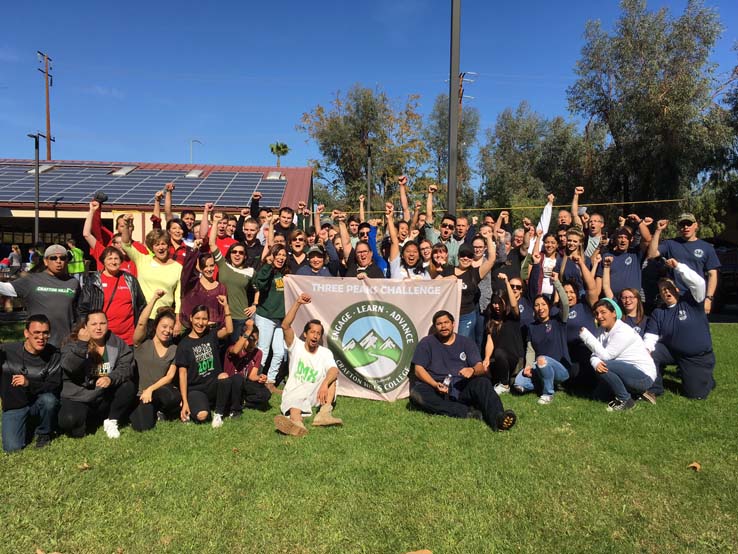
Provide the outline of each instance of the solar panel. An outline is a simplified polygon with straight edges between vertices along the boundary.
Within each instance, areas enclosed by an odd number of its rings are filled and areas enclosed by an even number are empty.
[[[266,206],[278,206],[283,196],[287,181],[264,181],[261,173],[216,171],[199,178],[185,178],[187,171],[179,170],[136,169],[124,176],[110,175],[118,166],[73,166],[58,165],[39,176],[39,198],[41,202],[87,204],[97,191],[103,191],[108,195],[110,203],[151,205],[156,192],[163,189],[166,182],[174,182],[176,186],[172,196],[173,206],[188,205],[200,206],[213,201],[218,207],[237,208],[248,206],[253,191],[258,190],[263,194],[261,203]],[[33,164],[0,164],[0,202],[34,202],[35,176],[26,172],[34,168]]]

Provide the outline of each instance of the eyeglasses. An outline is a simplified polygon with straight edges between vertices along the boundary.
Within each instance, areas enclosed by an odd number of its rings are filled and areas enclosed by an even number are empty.
[[[473,259],[473,257],[466,254],[462,255],[459,255],[459,259]]]
[[[49,337],[50,335],[50,331],[36,331],[32,332],[29,332],[31,335],[35,337],[36,336]]]
[[[690,227],[695,223],[688,221],[681,221],[683,222],[679,222],[678,225],[680,228],[685,227]]]
[[[369,233],[370,232],[359,232],[358,235],[360,237],[368,237]]]
[[[292,239],[292,242],[304,242],[305,239],[300,237],[299,237]]]
[[[510,284],[511,289],[514,290],[522,290],[523,288],[523,286],[522,285]]]
[[[53,256],[47,256],[46,259],[52,261],[66,261],[66,257],[64,256],[57,256],[51,255]]]
[[[452,223],[449,223],[445,224],[441,224],[441,228],[452,229],[452,231],[455,227],[456,226]]]
[[[245,251],[243,250],[234,250],[230,253],[234,254],[239,255],[245,255]]]
[[[370,254],[370,250],[360,250],[362,251],[357,250],[356,253],[356,255],[359,255]]]
[[[630,300],[634,300],[637,298],[634,296],[621,296],[621,300],[624,302]]]

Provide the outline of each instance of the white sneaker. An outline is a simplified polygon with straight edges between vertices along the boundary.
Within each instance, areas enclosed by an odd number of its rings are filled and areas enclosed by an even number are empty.
[[[213,416],[211,426],[212,424],[212,428],[218,428],[222,427],[223,423],[222,415],[214,412]]]
[[[539,405],[547,405],[552,403],[553,399],[553,395],[544,394],[539,397],[539,398],[537,402]]]
[[[118,428],[118,424],[117,420],[111,419],[105,419],[103,426],[104,430],[108,437],[112,439],[116,439],[120,437],[120,432]]]
[[[502,383],[497,383],[494,387],[495,392],[499,395],[505,394],[510,392],[510,386]]]

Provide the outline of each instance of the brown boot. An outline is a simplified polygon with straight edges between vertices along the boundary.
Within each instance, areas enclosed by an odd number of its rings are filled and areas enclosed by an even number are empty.
[[[274,423],[277,430],[281,433],[287,435],[300,437],[306,435],[308,431],[302,422],[296,422],[284,415],[277,415],[274,419]]]
[[[331,404],[324,404],[323,406],[322,404],[318,413],[314,418],[312,422],[312,426],[323,426],[342,425],[343,423],[342,419],[336,418],[332,416],[332,409],[333,409]]]

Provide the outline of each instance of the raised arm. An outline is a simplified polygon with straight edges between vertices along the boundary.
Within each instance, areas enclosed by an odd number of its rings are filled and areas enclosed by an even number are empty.
[[[217,234],[217,229],[218,223],[222,217],[222,213],[213,213],[213,223],[209,230],[209,244],[211,252],[214,252],[218,249],[216,240]],[[206,207],[207,210],[207,204]]]
[[[315,209],[314,216],[314,227],[317,234],[321,229],[322,225],[321,221],[321,217],[325,210],[325,206],[323,204],[319,204]]]
[[[490,272],[493,267],[497,257],[496,250],[496,245],[493,239],[493,232],[487,227],[485,230],[486,235],[483,236],[486,242],[487,250],[487,256],[486,258],[479,267],[479,273],[481,280]]]
[[[173,182],[169,182],[165,184],[164,193],[164,203],[165,217],[167,222],[172,219],[172,194],[175,188],[175,184]]]
[[[230,311],[226,295],[218,295],[216,298],[218,303],[223,307],[224,311],[224,326],[219,329],[216,334],[219,339],[224,339],[232,334],[233,330],[233,326],[232,315]]]
[[[362,222],[366,221],[365,214],[365,209],[364,204],[365,200],[365,196],[363,194],[359,196],[359,216],[360,222]]]
[[[284,339],[287,346],[290,347],[294,341],[295,335],[291,327],[292,324],[301,305],[311,303],[311,298],[307,293],[302,293],[296,300],[284,316],[281,326],[284,334]]]
[[[337,210],[333,210],[332,215],[333,219],[338,221],[342,247],[344,262],[348,261],[351,252],[353,248],[351,242],[347,226],[345,220],[345,213],[341,212]]]
[[[659,242],[662,232],[668,227],[669,220],[663,219],[658,221],[656,225],[656,229],[648,246],[647,255],[648,259],[656,258],[660,256],[659,249]]]
[[[150,301],[145,306],[141,312],[133,335],[134,346],[137,347],[146,340],[147,326],[149,320],[154,307],[158,300],[165,295],[165,291],[161,289],[157,289],[153,294]]]
[[[568,298],[565,291],[563,286],[560,281],[557,273],[553,273],[551,279],[559,298],[560,312],[561,321],[565,323],[568,319],[569,313],[569,305]]]
[[[552,215],[553,204],[555,197],[552,193],[547,196],[547,203],[544,208],[539,222],[536,228],[536,235],[539,237],[548,232]],[[538,248],[540,252],[540,244],[538,238],[533,248]],[[529,248],[528,253],[532,254],[533,251]]]
[[[433,227],[433,196],[436,191],[438,187],[435,185],[430,185],[428,189],[428,193],[426,201],[426,223],[432,227]]]
[[[209,223],[210,215],[213,209],[214,205],[212,202],[204,203],[203,214],[200,222],[199,233],[199,237],[194,237],[195,239],[199,238],[204,242],[209,243]],[[237,223],[236,235],[239,229],[239,225]],[[214,252],[212,246],[210,250]],[[242,229],[242,222],[240,226]]]
[[[90,249],[94,249],[98,241],[98,240],[92,233],[92,223],[95,212],[99,209],[100,205],[99,202],[93,200],[89,204],[89,210],[86,216],[83,228],[83,236],[89,245]]]
[[[394,207],[391,203],[387,202],[385,205],[385,212],[387,223],[387,227],[391,242],[389,260],[391,262],[399,257],[400,253],[400,249],[398,236],[393,217]]]
[[[408,202],[407,193],[407,187],[408,179],[406,175],[403,175],[399,177],[398,181],[400,197],[400,201],[403,212],[403,219],[409,223],[411,216]]]
[[[155,218],[155,220],[161,221],[161,208],[160,204],[161,200],[164,195],[163,191],[159,190],[154,194],[152,214],[152,222]]]
[[[584,194],[584,187],[580,186],[575,187],[571,205],[572,223],[582,229],[584,228],[583,222],[581,218],[578,213],[579,207],[579,196]]]

